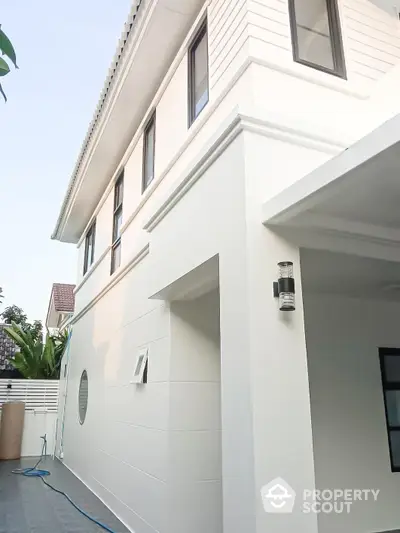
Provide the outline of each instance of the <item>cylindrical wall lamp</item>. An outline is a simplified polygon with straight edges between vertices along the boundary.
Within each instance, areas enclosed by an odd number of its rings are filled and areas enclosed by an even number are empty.
[[[293,263],[289,261],[278,262],[279,272],[278,281],[273,283],[274,297],[279,298],[279,307],[281,311],[295,311],[295,283],[293,275]]]

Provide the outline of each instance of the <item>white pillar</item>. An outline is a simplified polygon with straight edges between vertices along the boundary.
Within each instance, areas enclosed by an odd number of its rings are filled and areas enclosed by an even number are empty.
[[[247,288],[244,250],[242,246],[233,245],[232,249],[220,255],[220,334],[221,356],[221,396],[223,515],[224,533],[256,533],[256,514],[254,464],[254,453],[250,367],[248,363],[249,359],[249,342],[247,322]],[[237,234],[235,239],[240,240]]]
[[[224,531],[231,533],[264,533],[268,531],[275,533],[317,533],[317,515],[303,513],[301,503],[303,491],[315,487],[309,389],[303,315],[299,257],[299,250],[260,224],[250,220],[246,230],[245,247],[234,257],[226,252],[220,256],[222,424],[224,509]],[[296,311],[285,314],[279,311],[277,300],[273,298],[272,284],[277,278],[277,262],[287,260],[294,262],[296,288]],[[298,494],[291,514],[270,514],[265,512],[260,489],[278,477],[283,478]]]
[[[248,236],[247,247],[247,265],[250,350],[254,444],[255,478],[257,501],[257,533],[268,531],[276,533],[317,533],[317,514],[305,514],[302,507],[303,491],[315,489],[314,461],[308,373],[301,284],[299,249],[258,224]],[[280,476],[297,492],[292,514],[266,513],[262,505],[261,488]],[[277,278],[279,261],[293,261],[296,287],[296,309],[292,312],[279,311],[278,302],[272,295],[272,284]]]

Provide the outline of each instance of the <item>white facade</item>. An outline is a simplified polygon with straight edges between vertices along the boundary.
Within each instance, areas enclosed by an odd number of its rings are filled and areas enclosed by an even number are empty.
[[[337,393],[327,402],[322,359],[337,364],[331,371],[339,389],[346,350],[337,361],[334,352],[322,345],[326,337],[333,342],[356,313],[360,304],[339,299],[327,315],[320,288],[308,285],[301,247],[330,249],[331,240],[300,239],[289,225],[285,232],[265,226],[286,189],[301,192],[309,174],[335,157],[397,113],[400,72],[400,21],[392,0],[344,0],[338,2],[347,80],[293,61],[288,5],[285,0],[192,0],[182,3],[172,0],[144,0],[131,11],[136,15],[129,36],[123,35],[114,73],[83,148],[53,237],[79,245],[78,274],[66,393],[63,454],[65,463],[136,533],[251,533],[278,532],[363,533],[397,528],[400,521],[400,512],[394,498],[398,474],[390,472],[378,357],[376,348],[400,341],[391,319],[392,308],[368,303],[379,320],[369,332],[363,386],[358,389],[346,414],[353,424],[341,420],[344,397]],[[275,477],[282,477],[300,494],[306,488],[381,488],[384,498],[345,517],[304,514],[298,505],[292,514],[265,514],[259,490]],[[209,102],[188,129],[188,48],[206,16],[208,26]],[[279,260],[294,262],[296,285],[296,312],[281,314],[271,293]],[[124,168],[124,185],[120,267],[110,276],[115,183]],[[155,177],[142,194],[143,131],[154,109],[156,113]],[[361,330],[354,327],[345,343],[355,366],[350,368],[355,379],[357,360],[364,348]],[[82,426],[78,418],[78,384],[84,368],[88,374],[88,412]],[[148,348],[147,384],[131,384],[138,352]],[[96,221],[94,262],[84,276],[86,233]],[[354,418],[369,415],[373,403],[374,415],[368,427],[356,426]],[[351,442],[351,453],[337,451],[340,437]],[[365,438],[377,438],[368,448],[359,437],[361,429]],[[373,463],[373,478],[365,474]],[[333,420],[327,432],[325,417]],[[358,247],[351,241],[350,254]]]

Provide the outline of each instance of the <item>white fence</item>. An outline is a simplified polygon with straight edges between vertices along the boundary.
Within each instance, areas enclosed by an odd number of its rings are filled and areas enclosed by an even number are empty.
[[[54,448],[55,432],[57,416],[59,392],[59,381],[51,380],[9,380],[5,379],[0,381],[0,410],[4,403],[12,401],[23,401],[25,404],[25,418],[23,439],[22,446],[22,456],[36,456],[40,455],[42,443],[41,437],[46,433],[48,445],[47,449],[48,453],[53,453]]]

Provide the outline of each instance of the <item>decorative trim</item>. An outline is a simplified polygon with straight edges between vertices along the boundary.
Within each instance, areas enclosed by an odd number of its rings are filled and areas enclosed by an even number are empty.
[[[312,132],[300,127],[293,127],[268,120],[260,119],[255,116],[241,113],[242,123],[243,129],[249,131],[268,137],[274,138],[295,144],[303,146],[327,153],[335,155],[347,148],[350,144],[327,136],[321,135]]]
[[[131,259],[124,267],[116,271],[111,277],[111,279],[107,285],[78,313],[72,319],[71,323],[74,324],[81,318],[106,294],[130,271],[146,257],[149,253],[149,244],[147,244],[135,255]]]
[[[97,268],[102,261],[109,252],[112,246],[108,246],[93,265],[91,266],[85,274],[80,283],[76,286],[74,290],[74,294],[76,294],[86,282],[87,280],[90,276]]]
[[[368,223],[347,220],[332,216],[328,216],[311,213],[307,213],[306,218],[302,220],[295,220],[296,227],[307,229],[312,229],[331,234],[337,234],[344,237],[349,237],[356,240],[398,248],[400,243],[400,235],[397,229],[390,228]],[[287,226],[292,225],[288,222]]]
[[[315,72],[306,74],[273,62],[260,59],[250,55],[242,64],[217,98],[209,103],[189,130],[186,139],[158,177],[154,179],[144,193],[136,208],[121,227],[121,235],[123,234],[146,203],[154,191],[160,184],[192,142],[203,127],[228,94],[251,65],[255,64],[283,72],[287,74],[358,98],[366,98],[366,95],[339,86],[333,82],[342,80],[321,81]],[[128,147],[116,171],[86,227],[77,245],[79,247],[82,243],[86,231],[106,201],[121,169],[125,166],[142,135],[144,127],[152,110],[156,107],[181,61],[186,51],[186,46],[192,36],[192,32],[190,32],[176,59],[162,84],[158,93],[149,107],[147,112],[132,141]],[[349,145],[321,136],[315,135],[299,130],[283,128],[283,131],[296,135],[301,131],[303,139],[298,136],[297,144],[332,154],[338,154],[338,148],[344,149]],[[268,122],[252,118],[254,124],[245,126],[250,131],[263,135],[267,135]],[[269,136],[282,140],[279,129],[276,125],[271,125],[276,131],[271,130]],[[198,19],[202,18],[204,11],[199,14]],[[242,117],[248,122],[250,117]],[[193,31],[196,27],[197,21],[193,26]],[[294,138],[290,141],[295,142]]]
[[[349,88],[350,82],[324,75],[319,77],[319,73],[307,68],[301,69],[293,68],[296,63],[285,65],[253,56],[249,56],[242,64],[233,77],[225,87],[216,100],[209,103],[195,122],[189,131],[185,141],[159,176],[155,178],[145,192],[135,210],[122,226],[121,234],[125,231],[152,194],[187,148],[223,100],[250,66],[254,64],[278,71],[286,74],[327,88],[360,99],[368,98],[368,94]],[[157,106],[177,69],[186,53],[188,44],[198,26],[198,21],[203,17],[209,3],[208,1],[198,16],[162,83],[159,90],[148,109],[135,135],[127,149],[110,182],[79,240],[77,246],[81,245],[86,231],[106,201],[115,181],[124,165],[126,164],[142,135],[144,127],[152,110]],[[319,148],[318,143],[311,148],[324,150],[330,153],[337,153],[330,149]],[[248,129],[253,132],[263,134],[261,131],[256,131],[256,126],[248,125]],[[322,137],[317,142],[325,142]]]
[[[193,124],[188,132],[186,139],[179,149],[171,159],[159,176],[149,185],[136,208],[125,222],[121,228],[121,234],[123,234],[142,208],[147,202],[154,191],[158,187],[174,166],[179,159],[190,145],[194,139],[222,102],[227,95],[233,88],[241,77],[251,64],[252,63],[246,60],[229,83],[215,101],[209,103],[204,109],[202,113]]]
[[[265,59],[254,56],[249,56],[249,60],[253,63],[300,79],[347,95],[362,100],[368,99],[370,95],[367,92],[351,88],[351,83],[347,80],[333,76],[326,76],[326,73],[320,72],[314,69],[305,66],[295,62],[288,64],[277,63],[269,59]],[[292,68],[297,65],[300,68]]]
[[[225,150],[242,131],[240,115],[237,115],[229,124],[192,168],[191,170],[173,191],[168,198],[143,226],[144,230],[151,232],[168,213],[193,186],[200,178],[204,173]]]
[[[242,131],[247,131],[293,144],[307,147],[336,155],[345,149],[347,145],[335,140],[330,140],[326,137],[315,134],[300,129],[295,129],[236,112],[228,116],[228,123],[223,130],[202,152],[195,163],[190,166],[190,170],[185,173],[185,177],[156,211],[143,226],[144,230],[151,232],[158,224],[191,188],[211,165]],[[125,223],[124,231],[137,213],[138,208]]]

